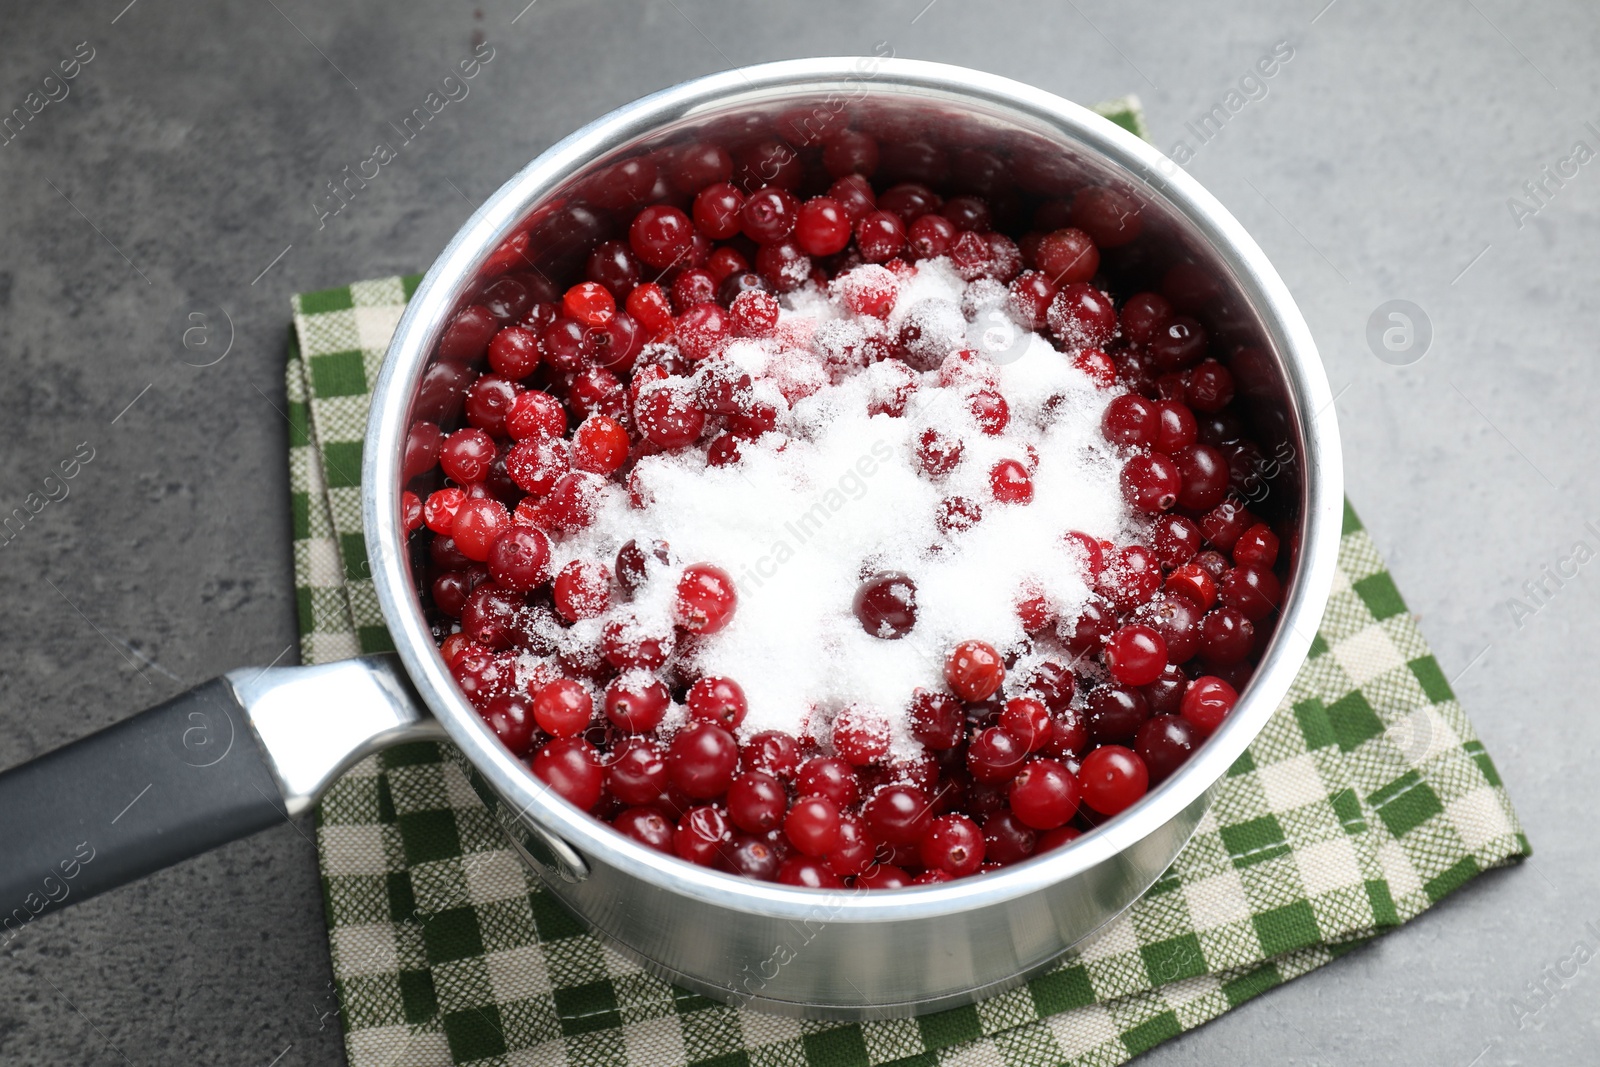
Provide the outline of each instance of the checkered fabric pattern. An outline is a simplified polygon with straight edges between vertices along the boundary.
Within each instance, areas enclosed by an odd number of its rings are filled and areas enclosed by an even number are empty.
[[[802,1022],[724,1006],[661,982],[593,936],[552,897],[512,852],[448,746],[415,743],[369,757],[332,788],[319,809],[317,831],[333,963],[351,1067],[466,1065],[625,1067],[923,1067],[1044,1067],[1116,1064],[1326,962],[1424,910],[1483,870],[1530,852],[1497,774],[1365,531],[1347,508],[1335,587],[1308,660],[1264,732],[1230,771],[1193,840],[1165,875],[1120,918],[1028,985],[978,1004],[912,1020],[850,1024]],[[359,473],[368,398],[392,332],[418,277],[382,279],[296,297],[288,374],[296,580],[302,659],[309,664],[391,647],[370,582],[361,526]],[[1140,114],[1126,107],[1115,119],[1142,135]]]

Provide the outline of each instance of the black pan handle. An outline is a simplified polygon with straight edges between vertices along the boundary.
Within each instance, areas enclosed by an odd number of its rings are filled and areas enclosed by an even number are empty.
[[[319,666],[239,670],[207,682],[171,700],[0,775],[0,944],[40,914],[82,900],[233,840],[245,837],[308,810],[338,775],[372,751],[407,740],[440,739],[444,735],[411,689],[396,656],[372,656]]]

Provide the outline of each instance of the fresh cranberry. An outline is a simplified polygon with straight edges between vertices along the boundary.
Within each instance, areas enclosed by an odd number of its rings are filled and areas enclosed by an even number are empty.
[[[863,807],[862,814],[870,831],[889,846],[912,846],[919,842],[930,820],[930,806],[926,793],[912,786],[890,785],[881,789],[870,798]]]
[[[674,850],[680,858],[702,866],[713,867],[720,866],[732,840],[732,826],[725,811],[713,806],[701,806],[689,810],[679,822],[674,842]]]
[[[506,426],[509,436],[516,441],[561,438],[566,431],[566,415],[559,401],[547,393],[537,390],[530,390],[519,394],[507,414]]]
[[[1240,566],[1232,569],[1219,584],[1218,597],[1222,604],[1239,612],[1252,622],[1261,622],[1275,613],[1281,598],[1281,584],[1270,570],[1248,566]]]
[[[1105,646],[1105,660],[1112,677],[1124,686],[1142,686],[1156,680],[1167,663],[1167,646],[1161,635],[1148,625],[1133,624],[1123,627],[1111,635]]]
[[[1221,503],[1228,490],[1229,474],[1227,465],[1220,451],[1212,446],[1196,443],[1180,450],[1172,457],[1178,466],[1181,479],[1178,501],[1180,506],[1195,511],[1209,510]]]
[[[741,749],[741,763],[750,769],[764,771],[786,781],[794,779],[799,766],[799,745],[795,738],[781,731],[762,731],[750,737]]]
[[[960,533],[970,529],[981,521],[983,512],[980,505],[966,497],[954,496],[943,499],[938,506],[935,521],[936,525],[940,531],[946,534]]]
[[[634,540],[628,540],[618,552],[615,569],[618,582],[628,597],[633,597],[646,579],[648,566],[646,548],[642,547]],[[666,565],[672,561],[667,543],[653,540],[648,546],[649,557],[653,557],[659,564]]]
[[[858,876],[855,885],[860,888],[871,889],[892,889],[905,888],[913,884],[912,880],[903,869],[889,864],[875,864]]]
[[[530,702],[526,697],[518,694],[502,694],[492,698],[481,714],[482,718],[513,756],[524,759],[529,754],[536,732],[536,726]]]
[[[833,744],[839,755],[853,766],[864,767],[879,763],[888,753],[890,742],[889,724],[882,715],[856,705],[851,705],[841,710],[836,718],[833,730]]]
[[[599,505],[600,494],[607,484],[599,475],[582,471],[571,471],[558,478],[541,506],[541,512],[553,529],[567,534],[583,528],[590,524]]]
[[[926,867],[943,871],[953,877],[961,877],[975,873],[983,862],[985,851],[985,839],[977,824],[962,814],[945,814],[932,819],[919,841],[919,856]]]
[[[625,674],[612,681],[605,691],[604,704],[606,717],[620,729],[632,734],[643,734],[656,729],[672,701],[665,685],[658,680],[641,674]],[[690,794],[695,796],[716,794]]]
[[[565,565],[553,583],[553,600],[557,611],[569,621],[596,617],[604,613],[610,606],[610,572],[604,565],[588,560],[574,560]]]
[[[1020,821],[1010,810],[993,814],[984,820],[983,827],[986,860],[1006,865],[1020,862],[1032,856],[1037,848],[1038,836],[1033,829]]]
[[[506,455],[506,472],[517,487],[537,497],[543,497],[549,493],[557,481],[570,467],[570,444],[560,437],[531,437],[514,443]]]
[[[1190,679],[1180,666],[1169,663],[1155,681],[1140,687],[1140,691],[1145,697],[1152,715],[1175,714],[1179,712],[1183,695],[1187,689]]]
[[[1255,635],[1254,623],[1236,608],[1220,606],[1205,614],[1200,623],[1200,659],[1209,666],[1219,668],[1230,667],[1243,661],[1250,653]]]
[[[1087,282],[1098,271],[1100,255],[1088,234],[1080,229],[1066,227],[1044,236],[1035,253],[1036,266],[1059,286],[1074,282]]]
[[[622,811],[613,818],[612,825],[624,835],[647,846],[669,855],[675,854],[674,841],[676,834],[673,826],[657,809],[645,807],[632,807]]]
[[[828,256],[843,250],[850,241],[852,234],[851,221],[843,206],[831,197],[819,196],[806,201],[799,207],[794,224],[794,236],[804,251],[811,256]]]
[[[1136,239],[1142,230],[1142,221],[1138,202],[1127,194],[1105,187],[1093,187],[1080,192],[1073,198],[1070,217],[1073,225],[1086,231],[1100,248],[1120,247]]]
[[[1003,396],[993,389],[983,388],[969,393],[967,397],[968,407],[981,430],[987,435],[996,436],[1004,432],[1010,420],[1009,408]]]
[[[801,765],[795,777],[795,789],[798,795],[817,795],[826,797],[842,808],[852,805],[859,799],[860,789],[856,775],[852,767],[843,760],[834,757],[818,756],[807,760]]]
[[[690,391],[669,386],[659,386],[641,395],[635,414],[636,425],[648,440],[664,449],[680,449],[692,444],[700,435],[705,423],[705,413],[697,406]]]
[[[1237,701],[1237,692],[1232,685],[1220,678],[1213,676],[1202,676],[1193,681],[1184,695],[1180,715],[1204,736],[1208,736],[1219,728]]]
[[[660,339],[670,333],[673,327],[670,305],[663,290],[655,283],[644,283],[633,289],[626,298],[625,305],[627,314],[637,321],[653,339]]]
[[[870,210],[859,219],[855,226],[855,236],[862,258],[870,263],[882,263],[900,254],[907,244],[906,230],[898,217],[886,211]]]
[[[1117,610],[1128,611],[1151,598],[1160,586],[1161,569],[1153,553],[1142,545],[1132,545],[1110,553],[1096,584],[1097,590],[1105,596]]]
[[[858,587],[853,600],[852,610],[864,630],[873,636],[889,640],[902,638],[915,627],[917,616],[916,583],[908,576],[899,572],[886,571],[874,574],[863,580]]]
[[[1101,744],[1131,741],[1139,728],[1150,716],[1149,702],[1141,689],[1118,684],[1099,685],[1089,693],[1087,700],[1088,709],[1087,724],[1090,734],[1096,742]]]
[[[1084,759],[1078,777],[1084,805],[1102,815],[1114,815],[1124,810],[1144,796],[1149,784],[1148,770],[1140,757],[1133,751],[1120,745],[1107,745],[1090,752]]]
[[[451,486],[432,492],[423,505],[423,518],[426,525],[436,533],[447,535],[453,530],[456,515],[468,498],[463,490]]]
[[[784,830],[789,841],[803,854],[812,857],[821,857],[837,848],[840,842],[841,815],[839,806],[826,796],[814,795],[797,800],[784,819]]]
[[[976,640],[969,640],[960,643],[951,650],[944,665],[945,680],[955,694],[966,701],[982,701],[998,690],[1005,674],[1004,663],[992,645]]]
[[[919,260],[941,256],[948,254],[961,234],[953,222],[936,214],[925,214],[906,224],[907,228],[907,246],[915,258]],[[884,205],[880,198],[880,206]]]
[[[688,690],[686,701],[690,716],[697,721],[712,722],[729,729],[737,728],[744,719],[748,708],[746,696],[738,683],[729,678],[714,676],[706,676],[696,681]]]
[[[1024,465],[1014,460],[1001,460],[992,467],[989,476],[991,491],[996,502],[1004,504],[1027,504],[1032,502],[1034,493],[1032,479]]]
[[[1233,559],[1238,566],[1256,568],[1262,570],[1270,570],[1276,560],[1280,546],[1279,539],[1266,524],[1257,523],[1249,528],[1236,540],[1232,550]]]
[[[738,875],[758,881],[778,881],[778,869],[783,864],[770,840],[747,833],[739,833],[724,850],[728,868]]]
[[[1137,345],[1148,345],[1174,313],[1171,304],[1160,294],[1152,292],[1141,292],[1129,297],[1121,310],[1120,317],[1122,332]]]
[[[1244,532],[1258,522],[1255,516],[1242,506],[1229,500],[1217,506],[1202,518],[1200,524],[1206,540],[1222,552],[1230,552]]]
[[[724,628],[730,620],[735,610],[737,595],[732,577],[720,567],[707,563],[695,563],[685,568],[678,584],[675,611],[678,624],[688,631],[698,634],[713,634]]]
[[[878,206],[882,209],[894,213],[909,226],[917,220],[937,210],[942,201],[938,195],[926,186],[913,182],[904,182],[888,188],[878,198]]]
[[[657,744],[647,738],[633,737],[622,740],[613,751],[612,757],[605,770],[607,791],[624,803],[632,805],[646,805],[655,803],[669,787],[665,760]]]
[[[542,530],[522,525],[511,525],[503,531],[490,548],[486,561],[490,573],[497,585],[508,590],[520,592],[531,590],[547,581],[550,552],[549,540]]]
[[[727,240],[741,231],[741,213],[746,198],[732,185],[724,182],[706,186],[696,196],[693,206],[693,220],[700,231],[714,240]]]
[[[799,288],[809,280],[811,275],[811,259],[791,237],[760,246],[755,263],[756,271],[776,292],[791,292]]]
[[[751,290],[740,293],[731,303],[729,311],[729,322],[734,334],[743,337],[765,337],[770,335],[778,324],[779,306],[777,299],[768,292]]]
[[[1167,569],[1177,568],[1191,560],[1203,545],[1203,535],[1198,524],[1186,516],[1168,513],[1159,517],[1156,521],[1151,545],[1161,566]]]
[[[799,211],[799,201],[787,190],[772,186],[755,190],[746,200],[740,210],[741,227],[744,234],[759,244],[772,244],[788,236],[794,229]]]
[[[812,889],[832,889],[843,888],[844,884],[843,880],[832,872],[824,862],[814,858],[797,856],[785,860],[778,869],[775,880],[781,884]]]
[[[967,769],[977,781],[991,784],[1007,781],[1019,771],[1028,753],[1027,745],[1000,727],[991,727],[980,732],[969,742],[966,758]]]
[[[1053,722],[1049,711],[1042,701],[1029,697],[1014,697],[1004,704],[999,721],[1000,728],[1017,740],[1028,752],[1037,751],[1050,741],[1053,733]]]
[[[1079,802],[1079,783],[1061,762],[1047,758],[1035,758],[1027,762],[1009,785],[1010,810],[1017,820],[1035,830],[1049,830],[1065,824],[1077,810]]]
[[[531,769],[536,776],[565,800],[582,810],[586,811],[598,804],[603,794],[603,772],[595,749],[581,737],[553,739],[541,747],[532,760]]]
[[[660,270],[667,268],[688,254],[693,240],[693,222],[682,210],[666,205],[653,205],[640,211],[630,225],[629,242],[634,253],[647,266]]]
[[[1117,315],[1113,302],[1107,294],[1084,281],[1064,283],[1050,303],[1047,313],[1047,321],[1051,332],[1067,351],[1102,347],[1116,335]]]
[[[776,827],[783,821],[788,799],[782,783],[772,775],[761,771],[750,771],[735,779],[727,793],[727,807],[730,818],[740,829],[753,833],[763,833]]]
[[[1101,426],[1104,436],[1114,444],[1135,448],[1146,448],[1154,443],[1159,426],[1158,415],[1155,404],[1135,392],[1114,397],[1104,410]]]
[[[605,415],[590,415],[573,435],[571,455],[573,466],[602,475],[612,474],[626,462],[629,452],[629,440],[627,432],[620,422]]]
[[[672,283],[671,294],[673,305],[686,311],[699,304],[715,302],[717,294],[718,281],[709,271],[701,269],[683,270]]]
[[[1137,510],[1152,514],[1168,510],[1178,503],[1183,484],[1180,467],[1165,453],[1153,452],[1133,455],[1123,467],[1120,484],[1124,499]]]
[[[1057,632],[1068,650],[1076,655],[1085,655],[1097,653],[1105,640],[1116,629],[1117,619],[1109,605],[1100,597],[1093,597],[1085,602],[1078,615],[1070,620],[1063,619],[1058,625]]]
[[[444,439],[439,450],[439,463],[447,477],[464,486],[480,483],[487,476],[496,451],[492,438],[481,429],[474,427],[456,431]]]
[[[1134,747],[1135,751],[1145,763],[1151,784],[1161,783],[1182,765],[1206,735],[1190,721],[1175,714],[1156,715],[1140,728]]]
[[[960,438],[930,426],[919,436],[915,454],[915,460],[920,471],[930,477],[943,476],[955,468],[963,453],[963,445]]]
[[[1205,360],[1192,370],[1185,391],[1185,397],[1191,407],[1196,410],[1208,413],[1218,412],[1233,399],[1235,386],[1232,375],[1226,367],[1214,360]]]
[[[692,799],[707,799],[717,797],[725,793],[732,782],[738,761],[738,746],[732,735],[721,727],[706,723],[694,723],[678,733],[672,740],[667,753],[668,780]]]
[[[1164,644],[1166,662],[1181,663],[1190,660],[1198,651],[1200,636],[1200,621],[1205,609],[1185,595],[1170,589],[1137,608],[1133,616],[1138,622],[1153,630]]]
[[[964,712],[959,700],[949,695],[918,688],[913,693],[910,709],[910,720],[913,736],[927,748],[939,750],[954,749],[960,742],[964,732]]]
[[[615,297],[605,286],[593,281],[586,281],[570,287],[562,297],[562,313],[590,328],[604,327],[611,321],[617,310]]]

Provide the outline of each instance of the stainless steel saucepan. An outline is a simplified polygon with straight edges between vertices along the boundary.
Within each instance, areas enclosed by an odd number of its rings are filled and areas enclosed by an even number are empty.
[[[815,1018],[862,1018],[917,1014],[968,1003],[1024,981],[1121,912],[1164,872],[1197,827],[1213,788],[1279,705],[1307,652],[1330,589],[1341,525],[1342,469],[1332,399],[1311,335],[1284,284],[1240,224],[1184,171],[1137,137],[1077,105],[1015,81],[948,65],[879,58],[834,58],[771,63],[703,77],[619,108],[547,149],[480,207],[434,263],[400,321],[372,401],[364,454],[364,522],[376,594],[399,653],[320,666],[238,670],[110,728],[0,775],[0,924],[7,928],[309,809],[332,781],[360,758],[392,743],[429,738],[449,741],[514,848],[569,909],[656,974],[711,998]],[[1178,772],[1134,807],[1067,846],[989,875],[891,892],[820,891],[760,883],[684,863],[635,843],[560,799],[505,750],[460,693],[436,650],[416,589],[399,514],[403,452],[410,423],[450,405],[458,379],[434,354],[454,316],[505,268],[508,240],[555,278],[653,192],[627,189],[638,164],[696,139],[738,144],[769,137],[800,146],[844,120],[910,144],[900,156],[947,168],[970,188],[1005,187],[1033,197],[1063,196],[1087,185],[1114,186],[1141,204],[1142,236],[1105,256],[1105,270],[1149,286],[1175,270],[1190,280],[1193,311],[1226,349],[1255,434],[1275,455],[1261,507],[1296,516],[1298,538],[1280,620],[1258,670],[1226,724]]]

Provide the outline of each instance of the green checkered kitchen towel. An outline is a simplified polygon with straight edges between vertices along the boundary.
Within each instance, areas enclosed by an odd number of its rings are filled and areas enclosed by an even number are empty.
[[[1334,591],[1307,662],[1276,716],[1224,780],[1194,839],[1164,876],[1129,911],[1038,979],[977,1005],[911,1020],[848,1024],[805,1022],[724,1006],[661,982],[590,934],[544,890],[511,850],[458,767],[435,743],[407,745],[366,759],[335,785],[319,807],[317,833],[338,1000],[351,1067],[425,1067],[472,1064],[605,1067],[934,1065],[1029,1067],[1116,1064],[1328,961],[1416,915],[1480,872],[1529,854],[1502,783],[1365,531],[1347,508]],[[419,278],[386,278],[296,297],[288,373],[296,577],[302,660],[312,664],[390,647],[368,573],[361,524],[361,448],[369,396],[393,330]]]

